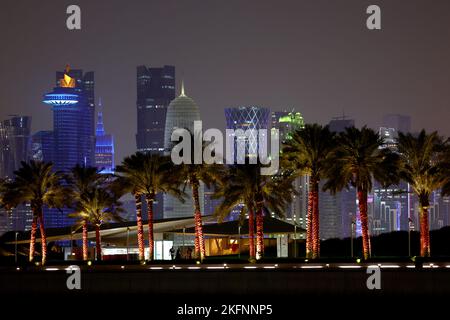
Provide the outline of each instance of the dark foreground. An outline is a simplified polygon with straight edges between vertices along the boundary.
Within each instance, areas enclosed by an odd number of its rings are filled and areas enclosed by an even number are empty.
[[[30,267],[17,269],[13,267],[0,268],[0,294],[5,302],[30,297],[43,298],[49,306],[70,308],[71,303],[103,300],[107,307],[102,303],[97,311],[101,314],[114,313],[114,307],[135,305],[135,303],[149,310],[157,310],[165,315],[164,319],[281,319],[285,319],[293,312],[299,312],[315,303],[326,303],[321,312],[325,314],[344,315],[349,311],[363,308],[373,303],[372,308],[381,304],[386,307],[400,305],[402,313],[413,310],[418,297],[430,299],[436,303],[438,299],[450,297],[450,263],[431,263],[417,264],[388,262],[390,263],[370,264],[344,263],[338,264],[313,263],[295,264],[242,264],[226,265],[220,264],[198,265],[123,265],[81,266],[81,289],[69,290],[67,286],[68,272],[65,266]],[[381,289],[368,289],[367,284],[368,279],[372,274],[367,273],[367,268],[379,266]],[[205,314],[187,315],[178,312],[189,312],[189,307],[210,306],[211,312],[206,318]],[[248,314],[245,306],[266,306],[262,310],[254,307],[252,312],[263,312],[259,314]],[[405,304],[400,304],[401,300],[410,301]],[[267,310],[268,305],[272,311],[270,315]],[[223,315],[224,311],[233,313]]]

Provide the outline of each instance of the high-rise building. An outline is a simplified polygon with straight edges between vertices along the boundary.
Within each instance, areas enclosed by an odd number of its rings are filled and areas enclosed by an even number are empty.
[[[225,108],[226,126],[227,129],[238,130],[243,130],[244,132],[249,129],[252,130],[248,136],[231,133],[229,137],[227,137],[229,145],[225,146],[230,150],[234,150],[234,162],[243,163],[246,156],[253,157],[258,155],[259,148],[267,148],[267,145],[262,146],[258,146],[258,134],[257,130],[262,129],[270,130],[270,116],[271,114],[270,109],[256,106],[242,106],[244,107],[229,108]]]
[[[287,221],[294,222],[299,226],[306,229],[306,217],[308,193],[308,182],[309,180],[307,176],[302,176],[294,180],[294,187],[298,194],[293,196],[293,200],[286,210],[285,217]],[[271,113],[271,129],[278,129],[281,145],[290,139],[293,131],[304,128],[304,119],[300,112],[293,111],[276,111]]]
[[[53,114],[53,152],[51,161],[53,162],[55,170],[67,172],[76,165],[95,166],[95,115],[94,72],[88,72],[84,74],[82,70],[71,70],[68,65],[64,72],[56,72],[56,86],[53,91],[45,95],[43,102],[52,106]],[[73,224],[73,220],[67,217],[68,209],[62,213],[57,210],[45,208],[46,227],[61,227]]]
[[[5,178],[13,178],[13,172],[19,168],[21,161],[27,161],[30,156],[31,146],[30,141],[31,121],[31,117],[25,116],[13,116],[10,118],[1,122],[0,123],[0,177]]]
[[[171,140],[171,136],[174,129],[180,128],[189,130],[194,135],[194,121],[200,120],[200,112],[198,107],[194,100],[187,96],[184,91],[184,87],[182,83],[181,94],[170,103],[167,109],[166,122],[164,138],[164,146],[166,154],[170,154],[170,151],[174,143]],[[171,195],[164,194],[164,199],[163,203],[164,211],[164,218],[185,217],[193,215],[193,210],[192,193],[189,187],[185,190],[188,195],[186,201],[183,203]],[[202,182],[200,185],[199,192],[201,211],[204,212],[204,186]]]
[[[321,191],[325,181],[321,181],[319,185],[319,209],[320,213],[319,217],[320,227],[320,236],[322,239],[335,238],[341,238],[350,236],[352,220],[356,220],[357,213],[356,191],[352,186],[339,192],[334,195],[327,191]],[[344,116],[332,119],[328,124],[330,131],[338,133],[343,132],[347,128],[354,126],[355,122],[353,119],[349,119]]]
[[[407,115],[395,114],[387,114],[383,116],[383,124],[382,122],[383,127],[392,128],[399,132],[407,133],[411,132],[411,117]]]
[[[148,68],[145,66],[137,66],[137,127],[136,142],[138,151],[147,152],[158,152],[162,153],[164,150],[164,142],[165,126],[167,109],[170,103],[175,97],[175,67],[166,65],[161,68]]]
[[[349,128],[355,126],[355,122],[354,119],[348,119],[344,116],[340,117],[336,117],[331,120],[328,125],[331,132],[334,132],[339,133],[345,131],[346,128]]]
[[[95,165],[101,173],[105,173],[106,174],[110,173],[114,173],[115,164],[114,163],[114,137],[110,134],[106,134],[105,132],[103,120],[103,111],[101,101],[99,101],[99,108],[97,120],[96,131],[95,157]]]
[[[21,167],[21,161],[28,161],[31,155],[30,130],[31,132],[31,117],[25,116],[12,116],[10,118],[0,122],[0,178],[7,179],[14,179],[14,172]],[[0,209],[0,234],[10,231],[24,231],[30,229],[32,220],[32,213],[29,205],[20,205],[7,213],[4,209]]]
[[[407,230],[410,206],[411,201],[407,182],[401,181],[398,185],[394,185],[387,187],[383,187],[379,182],[375,181],[373,183],[372,197],[373,201],[372,205],[373,207],[372,218],[370,224],[370,228],[371,234],[376,235],[382,233],[403,230]],[[381,148],[388,148],[395,152],[397,149],[397,132],[395,128],[381,127],[379,129],[379,134],[383,141]]]
[[[291,111],[276,111],[272,112],[271,119],[271,128],[275,128],[279,130],[280,141],[282,143],[290,138],[290,134],[294,131],[304,128],[304,120],[302,115],[300,112],[296,112],[293,110]]]
[[[57,85],[52,92],[45,95],[43,102],[52,106],[53,113],[54,155],[53,161],[55,169],[66,172],[77,164],[89,166],[94,166],[95,148],[94,115],[95,110],[94,101],[94,87],[93,72],[89,72],[84,75],[82,70],[72,70],[67,66],[65,72],[57,72]]]

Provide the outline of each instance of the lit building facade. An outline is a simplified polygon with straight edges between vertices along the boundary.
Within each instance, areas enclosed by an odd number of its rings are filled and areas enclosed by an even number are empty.
[[[298,194],[293,196],[293,200],[286,210],[285,215],[286,220],[295,223],[299,226],[306,229],[306,220],[308,192],[308,184],[309,180],[307,176],[302,176],[294,180],[294,187]],[[283,144],[290,139],[293,132],[304,128],[304,119],[300,112],[293,111],[274,111],[271,115],[271,129],[278,129],[281,144]]]
[[[164,138],[164,143],[165,153],[170,155],[170,152],[174,144],[171,140],[172,131],[178,128],[188,129],[193,135],[194,131],[194,121],[200,120],[200,111],[195,101],[186,95],[184,91],[184,87],[182,84],[181,94],[170,103],[167,109],[166,122]],[[186,188],[187,197],[185,202],[183,203],[171,195],[164,194],[163,206],[164,210],[164,218],[188,217],[193,215],[193,211],[192,192],[190,188]],[[202,182],[200,185],[199,192],[201,211],[204,212],[204,186]]]
[[[137,127],[136,142],[138,151],[145,152],[158,152],[162,153],[164,150],[164,140],[167,109],[170,103],[175,97],[175,67],[166,65],[161,68],[149,68],[145,66],[137,66]]]
[[[327,191],[321,191],[326,181],[321,181],[319,185],[319,208],[320,238],[323,239],[348,237],[351,235],[352,221],[358,222],[358,212],[356,194],[355,188],[351,186],[347,189],[338,192],[334,195]],[[332,119],[328,124],[330,131],[337,133],[343,132],[346,128],[353,127],[355,123],[354,119],[349,119],[344,116]],[[370,210],[370,203],[369,205],[369,212]]]
[[[12,179],[14,171],[21,167],[21,161],[26,161],[30,158],[31,140],[31,117],[25,116],[13,116],[10,118],[0,122],[0,177]]]
[[[13,117],[0,122],[0,178],[5,179],[14,179],[14,172],[21,167],[21,161],[28,161],[31,156],[31,117],[25,116],[11,116]],[[7,213],[4,209],[0,209],[0,234],[10,231],[25,231],[31,229],[32,215],[31,209],[29,205],[20,205]]]
[[[52,106],[53,114],[54,153],[52,159],[56,170],[67,172],[77,164],[88,166],[94,166],[95,149],[94,118],[95,107],[94,102],[94,86],[93,73],[89,72],[84,75],[82,70],[71,70],[67,67],[65,73],[57,72],[57,85],[52,92],[45,95],[43,102]]]
[[[98,107],[99,109],[97,118],[96,133],[95,156],[95,165],[101,173],[109,174],[114,173],[115,164],[114,159],[114,140],[113,135],[105,133],[103,118],[103,110],[102,105],[100,100]]]
[[[51,161],[54,163],[54,169],[63,172],[67,172],[76,165],[95,166],[95,116],[94,73],[90,72],[85,73],[81,70],[72,70],[67,66],[64,72],[56,72],[56,86],[53,91],[45,95],[43,101],[46,104],[52,106],[53,116],[53,152]],[[64,209],[62,213],[57,210],[45,208],[46,222],[46,227],[50,228],[55,227],[64,227],[72,224],[73,220],[67,217],[68,210]]]
[[[252,130],[249,136],[237,135],[231,132],[227,138],[228,139],[227,146],[228,150],[234,150],[234,163],[245,163],[245,156],[254,157],[258,155],[259,147],[263,148],[267,148],[267,145],[262,146],[258,146],[258,129],[266,129],[268,135],[270,128],[271,113],[270,109],[256,106],[241,106],[243,107],[229,108],[225,108],[226,129],[238,130],[239,129],[245,131],[249,129]]]

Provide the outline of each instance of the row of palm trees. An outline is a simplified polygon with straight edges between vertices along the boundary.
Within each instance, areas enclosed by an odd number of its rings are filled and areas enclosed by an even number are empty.
[[[399,133],[396,146],[385,146],[383,137],[373,130],[366,127],[360,129],[353,127],[347,128],[344,132],[337,134],[330,132],[328,127],[313,124],[306,125],[304,129],[294,132],[283,149],[283,157],[286,165],[299,175],[305,174],[309,176],[309,190],[307,220],[306,251],[308,257],[317,258],[320,254],[319,223],[319,182],[324,179],[323,190],[335,193],[352,185],[356,190],[361,224],[363,245],[363,255],[366,260],[371,256],[371,250],[368,221],[368,214],[367,197],[372,188],[373,181],[377,181],[384,186],[398,185],[401,180],[407,182],[418,198],[420,212],[421,256],[430,256],[429,226],[428,207],[432,192],[441,189],[444,196],[450,194],[450,147],[449,140],[439,136],[437,132],[427,133],[423,130],[418,134]]]
[[[214,198],[223,200],[214,212],[220,221],[226,218],[235,207],[241,206],[241,217],[248,216],[250,261],[262,259],[264,252],[263,216],[274,213],[282,218],[287,207],[296,193],[293,186],[295,179],[306,174],[309,178],[306,247],[307,258],[318,258],[320,254],[319,219],[319,185],[333,193],[352,186],[356,188],[362,231],[364,259],[370,258],[371,253],[367,211],[367,197],[375,180],[385,186],[397,184],[402,180],[407,182],[418,197],[420,209],[421,256],[430,256],[428,217],[429,198],[434,190],[441,189],[444,194],[450,194],[450,152],[449,141],[442,138],[435,132],[427,134],[424,130],[417,135],[399,133],[397,149],[387,148],[378,133],[366,127],[359,129],[352,127],[339,134],[331,133],[329,128],[314,124],[307,124],[304,128],[293,132],[284,143],[281,154],[281,167],[278,173],[272,176],[261,175],[261,164],[227,165],[192,164],[174,165],[168,156],[139,153],[126,157],[116,169],[116,175],[100,174],[96,168],[77,166],[67,174],[53,171],[52,164],[35,161],[23,162],[13,181],[1,181],[0,186],[0,201],[2,206],[9,210],[23,203],[30,203],[33,214],[29,258],[32,262],[35,255],[36,233],[39,224],[41,237],[42,265],[46,262],[47,254],[43,208],[70,208],[72,212],[69,216],[76,219],[75,228],[82,228],[83,259],[88,260],[88,227],[94,227],[96,235],[97,259],[101,259],[100,226],[106,222],[121,221],[122,208],[119,199],[128,192],[134,196],[136,207],[137,241],[140,262],[145,260],[145,240],[141,199],[145,199],[147,208],[149,257],[153,258],[153,206],[157,193],[169,194],[183,202],[188,196],[186,188],[191,189],[195,227],[195,255],[201,261],[206,255],[199,195],[199,189],[201,182],[215,189]]]

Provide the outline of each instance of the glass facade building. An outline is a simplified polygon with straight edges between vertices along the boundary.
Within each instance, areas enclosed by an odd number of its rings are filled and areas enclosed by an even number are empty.
[[[99,108],[97,120],[96,131],[95,159],[95,165],[101,173],[105,173],[106,174],[110,173],[114,173],[115,164],[114,161],[114,137],[110,134],[106,134],[105,132],[103,120],[103,111],[101,101],[100,101],[98,106]]]
[[[93,72],[84,73],[80,69],[72,70],[67,66],[65,71],[61,72],[56,72],[56,86],[53,91],[45,95],[43,101],[46,104],[52,106],[53,116],[53,146],[51,155],[55,170],[67,172],[77,164],[87,166],[95,166],[95,100],[94,89],[95,85]],[[47,228],[68,226],[73,223],[72,219],[67,217],[68,210],[61,211],[45,208],[46,224]],[[43,145],[41,142],[41,148],[46,150],[45,142],[52,140],[47,137],[40,137],[45,139]]]
[[[31,156],[31,117],[27,116],[11,116],[13,117],[0,122],[0,178],[5,179],[14,179],[14,172],[21,167],[21,161],[28,161]],[[29,205],[20,205],[8,212],[0,208],[0,234],[10,231],[21,231],[30,230],[32,219],[31,209]]]
[[[262,129],[270,130],[270,121],[271,113],[270,109],[256,106],[241,106],[243,107],[229,108],[225,108],[226,128],[229,129],[236,130],[240,129],[245,132],[248,128],[252,130],[248,136],[237,135],[234,133],[227,133],[228,144],[226,147],[230,150],[234,149],[234,163],[243,163],[246,156],[253,157],[258,155],[258,134],[257,130]],[[260,147],[267,148],[267,145]]]
[[[200,120],[200,112],[198,107],[194,100],[184,94],[184,87],[182,86],[181,94],[168,105],[164,138],[164,146],[167,154],[169,154],[174,143],[171,140],[171,136],[174,129],[181,128],[188,129],[192,134],[194,131],[194,121]],[[194,212],[192,198],[192,192],[190,188],[186,188],[187,197],[184,203],[169,195],[164,194],[164,199],[163,203],[164,211],[164,218],[187,217],[192,216]],[[200,203],[202,214],[204,211],[204,186],[201,182],[199,190]]]
[[[164,142],[165,126],[167,109],[170,103],[175,97],[175,67],[166,65],[161,68],[149,68],[145,66],[137,66],[137,127],[136,142],[138,151],[147,152],[164,152]]]

